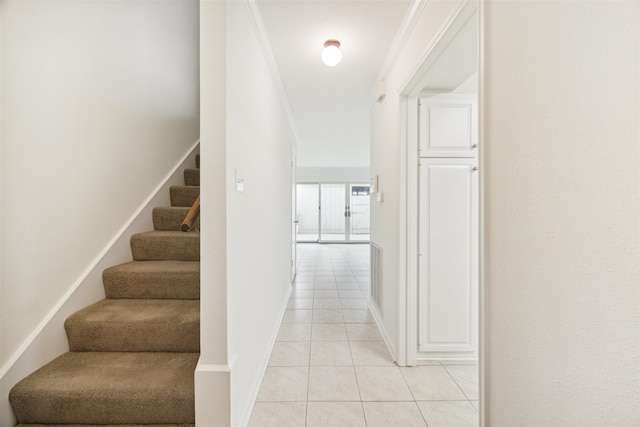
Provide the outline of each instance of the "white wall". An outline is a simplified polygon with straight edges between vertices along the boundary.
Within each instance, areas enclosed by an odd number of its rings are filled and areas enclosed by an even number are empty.
[[[487,426],[514,426],[640,425],[639,266],[639,97],[639,2],[515,2],[489,1],[486,10],[484,82],[484,148],[486,253],[487,377],[486,394]]]
[[[229,358],[235,362],[231,374],[231,425],[241,425],[247,421],[264,372],[279,323],[290,290],[291,230],[291,149],[295,142],[287,116],[281,104],[278,91],[246,8],[240,1],[228,4],[227,23],[227,92],[227,181],[233,184],[236,170],[244,181],[244,192],[238,193],[233,185],[227,186],[227,225],[228,276],[227,280],[229,312]]]
[[[397,311],[399,282],[398,277],[399,216],[400,148],[400,94],[421,63],[425,53],[446,18],[459,3],[455,1],[429,1],[388,74],[382,78],[387,81],[387,95],[383,102],[374,104],[371,109],[371,175],[378,175],[379,190],[384,194],[384,202],[372,201],[371,214],[371,240],[383,248],[382,283],[382,295],[384,310],[382,314],[382,327],[388,343],[395,353],[398,338],[397,333],[398,324]]]
[[[241,425],[247,422],[271,349],[290,289],[291,233],[291,152],[295,140],[273,76],[261,45],[265,41],[253,30],[251,16],[258,20],[260,15],[250,14],[242,2],[230,2],[227,7],[227,199],[227,263],[229,359],[233,365],[231,372],[231,425]],[[235,171],[244,179],[244,193],[235,192]]]
[[[290,291],[291,229],[291,151],[295,141],[273,65],[268,44],[262,37],[261,20],[253,1],[223,2],[213,0],[200,2],[201,40],[201,110],[202,201],[201,218],[202,228],[201,315],[201,356],[196,373],[196,422],[206,426],[245,425],[248,421]],[[244,183],[244,192],[235,191],[236,170]]]
[[[340,168],[318,167],[297,167],[297,182],[304,183],[317,183],[321,182],[328,183],[339,183],[343,182],[356,183],[369,183],[370,177],[369,172],[369,168]]]
[[[228,183],[226,177],[226,49],[226,1],[204,0],[200,2],[200,91],[201,113],[200,129],[201,135],[201,225],[201,271],[200,318],[201,354],[195,376],[196,402],[196,425],[229,426],[230,410],[229,392],[230,370],[228,361],[227,330],[227,222],[226,196]]]
[[[45,2],[4,1],[2,5],[1,27],[2,57],[0,79],[2,127],[1,188],[2,200],[0,310],[0,373],[4,374],[26,348],[41,322],[83,276],[105,247],[198,139],[198,7],[196,1],[82,2],[51,1]],[[98,299],[102,293],[100,279],[86,284]],[[66,339],[62,330],[58,339],[66,347]]]

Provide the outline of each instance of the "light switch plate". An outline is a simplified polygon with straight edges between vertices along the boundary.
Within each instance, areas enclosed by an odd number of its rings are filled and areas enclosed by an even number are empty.
[[[235,178],[236,192],[240,192],[240,193],[244,191],[244,179],[241,175],[237,169],[235,171]]]

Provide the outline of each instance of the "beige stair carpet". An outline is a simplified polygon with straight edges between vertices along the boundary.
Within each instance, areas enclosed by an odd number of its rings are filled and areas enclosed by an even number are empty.
[[[76,312],[67,319],[65,324],[70,350],[16,384],[10,393],[10,400],[20,427],[92,427],[114,425],[122,427],[164,427],[193,426],[195,422],[194,397],[194,372],[199,356],[199,291],[200,271],[199,232],[179,232],[182,220],[199,194],[199,155],[194,169],[186,169],[184,173],[185,185],[170,188],[171,207],[156,207],[153,211],[154,230],[131,236],[132,261],[108,268],[102,273],[106,299]]]

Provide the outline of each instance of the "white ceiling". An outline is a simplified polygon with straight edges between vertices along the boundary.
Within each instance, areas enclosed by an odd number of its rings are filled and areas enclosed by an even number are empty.
[[[298,156],[298,167],[369,167],[369,103],[378,76],[391,46],[410,4],[409,0],[375,0],[364,1],[342,0],[258,0],[258,5],[299,134]],[[325,66],[320,58],[324,42],[332,38],[340,41],[344,60],[334,68]]]

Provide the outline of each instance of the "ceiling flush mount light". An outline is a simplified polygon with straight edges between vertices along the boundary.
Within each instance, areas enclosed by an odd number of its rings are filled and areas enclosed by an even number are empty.
[[[322,60],[325,65],[332,67],[336,65],[341,62],[342,56],[340,49],[340,42],[336,40],[331,39],[324,42],[324,49],[322,55]]]

